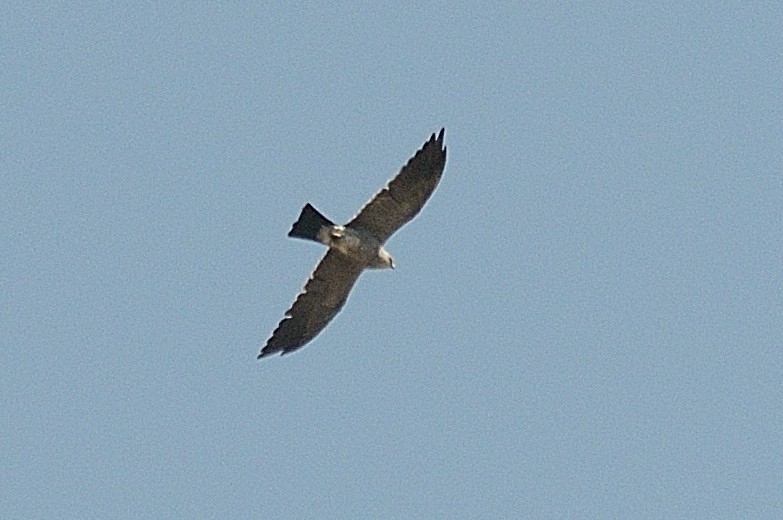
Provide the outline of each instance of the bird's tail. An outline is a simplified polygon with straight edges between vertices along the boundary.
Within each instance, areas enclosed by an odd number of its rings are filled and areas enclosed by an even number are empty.
[[[316,241],[320,241],[318,237],[319,231],[324,227],[331,227],[335,224],[328,219],[319,212],[311,205],[307,203],[302,210],[298,219],[293,225],[288,234],[289,237],[293,237]]]

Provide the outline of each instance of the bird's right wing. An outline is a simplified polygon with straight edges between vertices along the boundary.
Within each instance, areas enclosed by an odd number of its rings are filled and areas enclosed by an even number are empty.
[[[352,288],[364,267],[337,251],[330,249],[322,258],[292,305],[259,354],[259,358],[278,352],[285,354],[300,348],[316,336],[342,308]]]
[[[446,158],[446,150],[443,144],[445,129],[441,129],[437,136],[433,133],[430,138],[387,185],[378,192],[372,198],[345,227],[360,228],[373,234],[382,244],[398,229],[417,215],[436,187],[444,170]]]

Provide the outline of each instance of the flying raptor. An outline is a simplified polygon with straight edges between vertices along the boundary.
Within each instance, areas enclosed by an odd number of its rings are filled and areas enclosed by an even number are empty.
[[[323,330],[344,305],[353,286],[364,269],[394,268],[392,258],[383,246],[391,235],[417,215],[436,187],[443,173],[446,157],[446,149],[443,144],[444,128],[437,135],[433,134],[400,171],[344,226],[336,225],[307,203],[287,236],[319,242],[327,246],[328,250],[319,262],[302,290],[259,354],[258,358],[277,353],[286,354],[301,348]]]

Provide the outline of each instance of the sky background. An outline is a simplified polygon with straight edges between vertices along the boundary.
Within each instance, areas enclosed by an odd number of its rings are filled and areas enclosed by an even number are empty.
[[[780,4],[603,2],[482,4],[432,1],[405,3],[225,3],[4,3],[0,21],[0,518],[69,518],[780,518],[783,502],[783,14]],[[255,358],[323,252],[319,246],[285,237],[305,201],[343,223],[443,125],[449,154],[443,180],[420,215],[389,241],[397,270],[364,273],[341,314],[312,343],[288,357]]]

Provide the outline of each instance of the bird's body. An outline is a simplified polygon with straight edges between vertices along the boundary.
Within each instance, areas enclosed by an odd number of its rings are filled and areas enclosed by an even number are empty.
[[[293,237],[320,242],[329,248],[289,310],[259,354],[259,358],[278,352],[284,354],[298,349],[315,337],[342,308],[352,287],[364,269],[394,268],[392,258],[384,247],[385,240],[418,213],[440,180],[445,164],[446,150],[443,146],[444,129],[437,136],[433,135],[396,176],[365,205],[353,219],[344,226],[336,225],[307,203],[287,235]]]
[[[352,258],[366,267],[374,269],[393,268],[393,262],[391,257],[380,242],[373,235],[342,226],[336,226],[322,233],[325,239],[321,242],[329,247],[338,251],[347,257]]]

